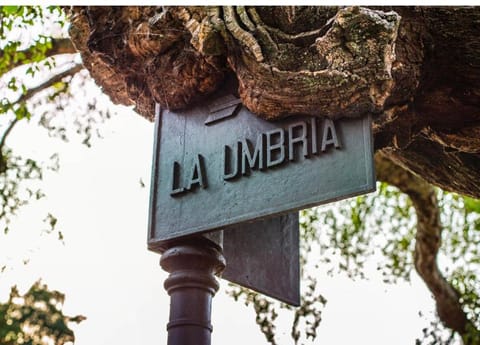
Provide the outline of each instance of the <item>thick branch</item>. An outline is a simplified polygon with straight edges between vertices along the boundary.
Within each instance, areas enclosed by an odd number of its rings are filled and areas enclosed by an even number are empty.
[[[113,102],[135,106],[139,113],[152,120],[154,100],[169,109],[185,108],[203,99],[220,87],[227,74],[234,74],[239,82],[239,94],[244,105],[257,114],[270,119],[302,113],[334,117],[359,116],[367,112],[376,114],[375,147],[390,149],[389,156],[399,164],[441,188],[480,198],[480,160],[480,38],[476,24],[480,19],[480,7],[382,7],[377,9],[324,7],[244,7],[163,7],[74,7],[71,12],[70,35],[91,75]]]
[[[295,114],[307,114],[334,117],[354,117],[369,112],[377,113],[381,111],[394,86],[392,78],[392,64],[395,59],[394,44],[397,36],[400,18],[395,12],[376,11],[364,8],[349,7],[339,10],[334,18],[327,23],[322,23],[313,30],[294,35],[279,35],[280,29],[266,25],[262,19],[262,12],[257,12],[254,7],[246,13],[240,8],[224,8],[225,22],[228,30],[234,38],[234,44],[230,44],[228,60],[239,81],[239,93],[245,106],[258,115],[268,119],[274,119]],[[292,17],[292,21],[303,19],[300,14]],[[243,49],[239,50],[232,47],[239,44]],[[248,32],[242,27],[252,27]]]
[[[471,326],[462,308],[457,291],[448,283],[439,270],[436,259],[441,243],[442,226],[440,222],[440,213],[434,188],[428,183],[392,162],[382,152],[378,152],[375,157],[375,161],[377,172],[377,178],[398,188],[409,196],[414,206],[417,216],[417,231],[414,258],[415,268],[433,295],[436,302],[437,312],[440,319],[445,325],[462,335],[466,333],[469,324]]]
[[[45,58],[51,57],[56,55],[65,54],[73,54],[77,52],[69,38],[62,38],[58,39],[52,39],[52,47],[45,52]],[[4,74],[19,66],[31,61],[34,55],[32,47],[25,50],[16,52],[16,54],[22,54],[26,58],[16,61],[12,61],[5,69]],[[0,50],[0,61],[4,56],[4,52]]]

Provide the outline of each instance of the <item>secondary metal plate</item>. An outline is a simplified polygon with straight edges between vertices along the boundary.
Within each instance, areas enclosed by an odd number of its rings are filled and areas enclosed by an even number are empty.
[[[300,279],[299,256],[299,223],[298,212],[249,223],[244,223],[225,228],[223,236],[223,250],[227,264],[222,277],[232,282],[259,292],[289,304],[296,306],[300,305]]]
[[[372,191],[375,187],[371,125],[371,118],[347,119],[333,122],[317,117],[292,117],[272,123],[261,119],[224,94],[189,110],[176,112],[157,109],[156,127],[149,230],[149,248],[154,250],[165,241],[192,234],[219,229],[235,224],[281,214]],[[224,98],[226,106],[221,107]]]

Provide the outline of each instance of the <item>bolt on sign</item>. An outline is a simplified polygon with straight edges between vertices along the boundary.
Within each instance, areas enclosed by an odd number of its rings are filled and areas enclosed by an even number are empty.
[[[353,119],[332,120],[321,116],[293,116],[277,121],[265,121],[252,113],[242,105],[239,99],[230,94],[212,96],[209,101],[188,110],[175,112],[161,109],[157,106],[148,242],[149,249],[160,252],[168,241],[189,235],[217,230],[226,230],[223,236],[228,237],[228,228],[243,229],[260,228],[249,223],[266,221],[269,226],[274,227],[280,217],[291,212],[369,192],[375,190],[371,120],[370,116]],[[249,282],[250,287],[255,288],[255,282]],[[253,232],[244,231],[251,237]],[[298,242],[294,250],[298,253]],[[273,229],[270,236],[276,236]]]

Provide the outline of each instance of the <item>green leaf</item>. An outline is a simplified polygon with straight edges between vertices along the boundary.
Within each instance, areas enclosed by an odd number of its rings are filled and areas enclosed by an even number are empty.
[[[30,110],[29,112],[28,108],[25,103],[21,103],[18,108],[14,111],[17,118],[18,119],[20,120],[24,118],[30,119],[31,115]]]
[[[12,91],[16,91],[18,90],[18,86],[16,84],[16,79],[17,78],[13,77],[9,80],[8,84],[8,88],[12,90]]]
[[[54,83],[52,86],[56,92],[57,91],[64,90],[66,85],[66,83],[61,81]]]
[[[464,199],[465,208],[467,211],[468,212],[474,212],[480,214],[480,200],[468,197],[465,196]]]
[[[3,6],[2,9],[3,13],[7,15],[11,15],[15,14],[18,10],[20,6]]]

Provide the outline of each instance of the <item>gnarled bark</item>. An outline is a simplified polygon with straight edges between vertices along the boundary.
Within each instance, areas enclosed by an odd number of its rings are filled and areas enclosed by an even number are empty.
[[[70,33],[74,43],[82,55],[85,66],[114,102],[136,106],[138,112],[149,119],[153,118],[153,100],[171,109],[183,108],[206,97],[220,86],[226,74],[235,74],[239,82],[239,94],[244,104],[255,113],[268,119],[298,114],[335,117],[360,116],[368,112],[375,114],[375,144],[399,164],[442,188],[480,198],[480,41],[477,24],[480,19],[480,7],[469,7],[394,7],[371,9],[355,7],[237,7],[92,7],[72,8]]]
[[[71,16],[70,37],[81,54],[84,64],[96,81],[111,98],[113,102],[128,105],[135,105],[138,113],[153,120],[154,108],[154,101],[160,102],[162,106],[173,109],[183,108],[216,89],[223,78],[225,66],[224,58],[202,54],[190,44],[191,35],[180,19],[181,11],[168,11],[161,7],[91,7],[87,8],[76,8]],[[197,18],[205,16],[205,11],[198,12],[190,15]]]
[[[310,32],[291,34],[284,33],[281,28],[269,26],[262,19],[262,11],[252,8],[248,9],[244,20],[239,9],[225,8],[224,13],[228,31],[232,33],[234,44],[239,44],[247,48],[228,54],[229,61],[239,80],[239,92],[243,102],[253,112],[268,119],[273,119],[293,114],[325,115],[331,117],[358,116],[367,112],[377,113],[381,111],[393,85],[391,71],[394,58],[394,43],[397,35],[400,18],[395,12],[385,12],[353,7],[338,10],[335,17],[319,27],[313,27]],[[298,19],[293,8],[291,15],[293,21]],[[250,26],[249,31],[243,30],[243,26]],[[253,46],[258,49],[248,48]]]

